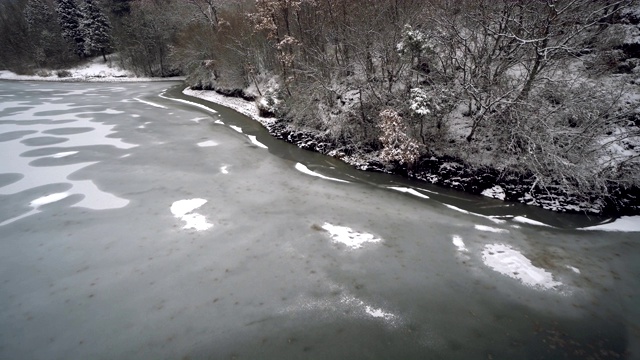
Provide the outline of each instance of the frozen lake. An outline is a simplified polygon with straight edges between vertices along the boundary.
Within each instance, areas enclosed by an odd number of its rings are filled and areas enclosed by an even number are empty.
[[[212,105],[210,110],[184,101],[203,103],[183,95],[180,83],[84,84],[68,83],[0,82],[0,347],[0,359],[587,359],[639,359],[640,351],[640,233],[581,229],[607,220],[579,215],[563,215],[443,189],[387,175],[355,171],[339,161],[272,139],[259,124],[222,106]],[[623,223],[637,225],[637,218],[626,218]]]

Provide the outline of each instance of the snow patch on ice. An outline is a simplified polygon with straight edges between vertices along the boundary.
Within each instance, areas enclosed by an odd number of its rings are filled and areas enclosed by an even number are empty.
[[[321,298],[302,296],[293,304],[286,307],[281,310],[282,313],[303,312],[314,311],[319,312],[330,319],[334,316],[344,317],[345,315],[360,318],[372,318],[376,320],[381,321],[388,326],[395,327],[403,323],[401,316],[367,302],[347,293],[343,286],[334,285],[329,287],[332,291],[344,293],[338,299],[330,298]]]
[[[219,145],[218,143],[212,140],[207,140],[209,141],[205,141],[198,143],[197,142],[197,146],[202,147],[213,147]]]
[[[582,228],[578,230],[606,231],[629,232],[640,232],[640,216],[624,216],[612,222],[604,224]]]
[[[349,183],[349,181],[344,180],[325,176],[309,169],[304,165],[300,163],[296,163],[295,168],[297,170],[308,175],[318,177],[329,180],[346,183]]]
[[[137,98],[134,98],[134,100],[135,100],[142,103],[155,107],[164,109],[168,109],[165,106],[148,101]]]
[[[202,120],[206,120],[208,118],[204,117],[197,117],[190,120],[194,122],[196,123],[200,123]]]
[[[57,158],[61,158],[73,155],[78,153],[78,151],[70,151],[66,152],[62,152],[51,155],[50,156],[50,157]]]
[[[252,143],[257,146],[263,148],[268,149],[268,147],[259,141],[257,140],[256,136],[252,135],[247,135]]]
[[[405,187],[400,187],[392,186],[387,188],[406,193],[419,197],[426,199],[429,199],[429,196],[423,194],[413,189]]]
[[[229,173],[228,169],[228,165],[225,165],[220,167],[220,172],[223,174],[227,174]]]
[[[382,309],[376,308],[366,305],[365,308],[365,312],[373,317],[378,318],[391,319],[395,318],[395,315],[391,313],[387,312],[386,312]]]
[[[508,231],[509,230],[503,229],[482,225],[476,224],[474,226],[476,230],[489,232],[498,233],[507,233]]]
[[[471,212],[457,207],[455,206],[443,203],[443,205],[451,209],[462,213],[476,216],[485,218],[490,220],[493,222],[499,224],[504,223],[507,221],[494,216],[489,216]]]
[[[61,193],[56,193],[41,197],[34,200],[29,204],[32,207],[36,207],[51,203],[56,202],[65,198],[69,196],[69,194],[65,192]]]
[[[452,242],[460,252],[468,252],[468,249],[467,249],[461,236],[457,235],[453,235],[452,238]]]
[[[567,268],[573,271],[574,273],[579,274],[581,273],[579,269],[575,267],[568,265],[566,265],[566,269]]]
[[[535,220],[533,220],[523,216],[515,216],[514,218],[513,216],[513,221],[520,222],[518,223],[523,223],[532,225],[548,227],[553,227],[549,225]]]
[[[164,95],[163,91],[159,96],[159,97],[170,100],[187,104],[197,107],[209,112],[216,114],[218,112],[202,104],[197,103],[190,101],[182,99],[168,97]]]
[[[375,243],[382,242],[382,239],[368,233],[357,232],[350,228],[349,227],[333,225],[325,222],[321,227],[329,233],[331,238],[334,243],[341,243],[354,250],[362,248],[365,243]]]
[[[485,246],[482,252],[482,259],[485,264],[495,271],[507,276],[518,280],[528,286],[540,289],[550,290],[562,285],[562,283],[554,280],[552,274],[541,268],[535,267],[530,260],[509,245],[501,244],[490,244]]]
[[[232,129],[240,133],[243,133],[242,128],[234,125],[229,125]]]
[[[193,229],[197,231],[203,231],[212,227],[214,225],[207,221],[206,217],[198,213],[192,212],[208,202],[207,200],[199,198],[190,199],[180,200],[173,203],[170,208],[171,213],[177,218],[182,219],[186,223],[182,229]]]

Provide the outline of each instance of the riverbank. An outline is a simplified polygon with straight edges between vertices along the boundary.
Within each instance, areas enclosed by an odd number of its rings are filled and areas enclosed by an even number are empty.
[[[131,71],[122,69],[117,63],[118,61],[116,54],[109,54],[106,63],[101,56],[92,59],[83,64],[73,67],[65,69],[42,69],[35,71],[33,75],[22,75],[6,70],[0,70],[0,80],[39,81],[68,82],[144,82],[167,81],[183,81],[186,77],[171,77],[163,78],[139,77]]]
[[[300,130],[283,120],[262,116],[256,104],[241,97],[242,91],[234,92],[234,97],[211,90],[195,90],[187,88],[182,92],[186,95],[195,97],[231,108],[259,122],[275,137],[296,145],[301,148],[321,153],[341,160],[361,170],[382,172],[399,175],[474,194],[481,195],[505,201],[513,201],[535,206],[554,211],[619,216],[640,214],[640,188],[625,188],[612,184],[609,197],[603,199],[597,196],[587,196],[567,193],[559,186],[538,187],[530,174],[504,171],[489,167],[474,167],[457,158],[445,156],[422,156],[413,168],[386,165],[380,158],[378,151],[366,151],[341,147],[330,140],[328,136],[318,132]]]
[[[381,160],[379,151],[370,149],[350,148],[336,143],[326,134],[308,129],[302,130],[285,121],[270,117],[261,116],[261,112],[254,101],[243,90],[231,91],[195,90],[188,88],[183,92],[187,95],[192,96],[231,108],[261,123],[271,135],[305,149],[318,152],[341,160],[361,170],[382,172],[399,175],[466,192],[506,201],[513,201],[541,207],[548,210],[563,212],[573,212],[616,216],[640,214],[640,188],[624,188],[613,184],[609,190],[611,195],[607,198],[566,193],[561,186],[548,186],[543,188],[536,185],[532,175],[501,170],[487,166],[473,166],[458,158],[450,156],[422,156],[412,168],[386,164]],[[110,57],[106,63],[100,56],[82,65],[67,69],[55,70],[40,70],[34,75],[20,75],[7,71],[0,71],[0,79],[27,81],[86,82],[137,82],[160,81],[182,81],[185,77],[158,78],[138,77],[130,71],[121,69],[118,65],[116,58]]]

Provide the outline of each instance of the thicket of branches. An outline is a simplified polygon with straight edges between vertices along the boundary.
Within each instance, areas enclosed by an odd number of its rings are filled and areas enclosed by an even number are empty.
[[[204,59],[200,72],[212,87],[254,88],[263,99],[271,100],[268,110],[300,127],[323,131],[346,151],[381,151],[381,158],[391,164],[411,167],[419,155],[455,155],[475,165],[490,165],[531,174],[538,186],[560,185],[571,191],[605,194],[611,181],[629,185],[638,184],[638,158],[617,156],[611,145],[638,135],[638,127],[629,127],[629,115],[619,100],[625,89],[599,77],[623,58],[614,45],[623,35],[610,25],[621,21],[620,11],[634,4],[627,0],[550,0],[546,1],[440,0],[403,0],[385,1],[363,0],[265,0],[228,2],[209,0],[191,0],[204,16],[190,25],[191,37],[176,46],[188,59]],[[210,41],[212,51],[186,55],[204,47],[192,42],[197,39]],[[278,78],[278,87],[264,86],[263,78]]]

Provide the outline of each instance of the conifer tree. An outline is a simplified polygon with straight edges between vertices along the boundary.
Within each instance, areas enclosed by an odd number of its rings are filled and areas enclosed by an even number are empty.
[[[56,12],[58,13],[58,18],[62,31],[63,37],[74,45],[74,51],[79,57],[83,57],[85,53],[85,45],[84,47],[85,37],[81,28],[82,14],[78,6],[74,0],[57,0]]]
[[[48,31],[54,14],[44,0],[29,0],[25,6],[23,13],[27,24],[28,35],[30,54],[34,62],[41,66],[44,64],[47,59],[46,48],[52,41],[53,34]]]
[[[111,40],[111,26],[109,21],[101,9],[95,4],[93,0],[85,0],[82,9],[83,17],[81,23],[81,27],[84,37],[84,48],[85,54],[90,54],[96,52],[100,52],[102,55],[105,62],[106,62],[106,51],[110,44]]]

